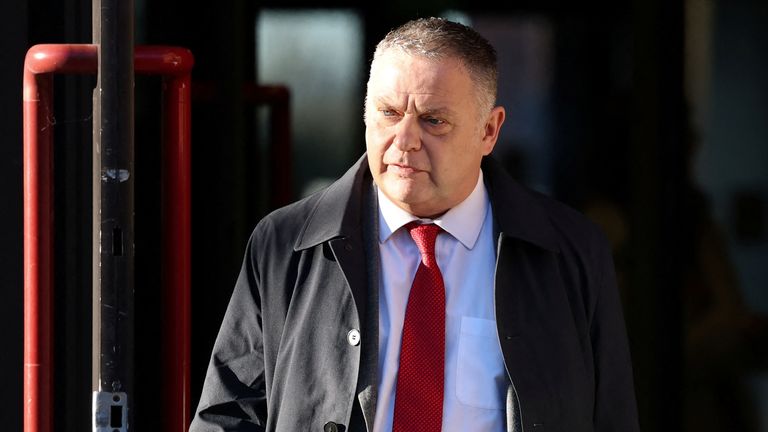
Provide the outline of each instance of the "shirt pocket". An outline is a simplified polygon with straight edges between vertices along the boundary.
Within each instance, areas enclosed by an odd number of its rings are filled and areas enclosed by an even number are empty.
[[[505,398],[507,386],[506,374],[499,346],[495,321],[470,317],[462,317],[459,339],[456,384],[457,399],[463,404],[477,408],[502,410],[505,406]]]

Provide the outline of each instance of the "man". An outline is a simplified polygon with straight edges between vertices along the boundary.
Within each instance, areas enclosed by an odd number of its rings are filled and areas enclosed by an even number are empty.
[[[505,117],[504,108],[496,106],[496,56],[489,43],[468,27],[432,17],[410,22],[389,33],[377,46],[368,81],[365,115],[367,154],[339,180],[325,190],[270,214],[258,224],[249,242],[244,263],[213,352],[192,431],[539,431],[638,431],[629,354],[609,249],[598,229],[573,210],[519,186],[489,157]]]

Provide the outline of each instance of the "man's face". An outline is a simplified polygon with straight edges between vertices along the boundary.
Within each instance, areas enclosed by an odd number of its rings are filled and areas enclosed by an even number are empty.
[[[375,182],[382,192],[397,205],[412,214],[422,217],[438,216],[463,201],[472,191],[477,181],[482,157],[490,153],[496,141],[499,129],[504,119],[504,108],[496,107],[490,113],[479,111],[476,87],[468,72],[456,58],[432,60],[390,49],[377,58],[372,66],[368,88],[366,110],[366,141],[369,165]]]

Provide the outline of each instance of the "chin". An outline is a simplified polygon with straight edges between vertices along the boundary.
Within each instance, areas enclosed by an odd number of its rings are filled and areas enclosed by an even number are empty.
[[[399,207],[413,215],[420,217],[425,217],[430,213],[425,206],[427,202],[423,196],[403,194],[405,195],[393,196],[390,195],[390,199]]]
[[[404,203],[418,202],[420,197],[424,194],[422,188],[410,179],[405,179],[397,177],[399,178],[391,178],[383,180],[384,186],[383,190],[390,199]]]

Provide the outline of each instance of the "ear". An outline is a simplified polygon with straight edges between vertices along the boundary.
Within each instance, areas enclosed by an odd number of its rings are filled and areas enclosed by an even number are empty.
[[[487,118],[483,129],[482,146],[483,154],[484,156],[490,154],[496,144],[499,134],[501,126],[505,119],[505,108],[498,106],[492,109]]]

